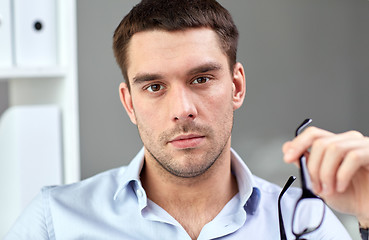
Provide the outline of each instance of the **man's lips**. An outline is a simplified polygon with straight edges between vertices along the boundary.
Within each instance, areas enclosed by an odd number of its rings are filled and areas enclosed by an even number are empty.
[[[204,140],[205,136],[196,134],[190,134],[186,135],[180,135],[174,138],[167,143],[173,144],[172,145],[176,148],[183,149],[188,148],[192,148],[196,147]]]

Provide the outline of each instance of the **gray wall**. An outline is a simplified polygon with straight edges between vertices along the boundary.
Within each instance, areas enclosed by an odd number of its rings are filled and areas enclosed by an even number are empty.
[[[116,26],[118,25],[121,19],[135,3],[135,1],[129,1],[111,0],[107,1],[95,0],[77,0],[77,7],[78,35],[78,54],[80,123],[81,170],[82,178],[85,178],[107,169],[127,164],[140,148],[140,141],[135,126],[131,124],[120,102],[118,87],[123,78],[118,67],[115,62],[112,50],[112,36]]]

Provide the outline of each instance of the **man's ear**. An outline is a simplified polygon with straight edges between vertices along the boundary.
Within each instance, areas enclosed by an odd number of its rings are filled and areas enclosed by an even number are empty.
[[[243,103],[246,93],[246,81],[244,69],[241,63],[237,62],[234,66],[233,75],[233,109],[235,110],[241,107]]]
[[[125,82],[121,82],[123,83],[120,83],[119,90],[120,99],[132,123],[137,124],[134,110],[133,105],[131,94],[126,83]]]

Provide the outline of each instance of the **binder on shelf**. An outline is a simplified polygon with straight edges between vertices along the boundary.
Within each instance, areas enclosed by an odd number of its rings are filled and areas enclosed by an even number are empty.
[[[12,30],[11,21],[11,7],[10,0],[0,0],[0,69],[3,68],[8,68],[12,67],[13,63],[12,52],[12,39],[11,28]]]
[[[56,0],[13,0],[14,39],[15,43],[15,63],[17,67],[45,67],[57,65],[57,43]]]

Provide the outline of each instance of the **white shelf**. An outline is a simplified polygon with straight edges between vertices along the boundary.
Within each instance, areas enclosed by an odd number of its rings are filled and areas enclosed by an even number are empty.
[[[77,57],[77,33],[76,0],[56,0],[57,34],[57,65],[44,67],[0,67],[0,81],[7,81],[9,90],[9,106],[38,105],[50,104],[58,106],[61,111],[62,120],[63,144],[63,183],[72,183],[80,180],[80,167],[79,134],[78,88]]]
[[[63,77],[65,76],[67,71],[63,68],[59,67],[55,67],[31,68],[19,68],[13,67],[15,68],[6,68],[4,69],[0,68],[0,80],[8,80],[22,78],[58,78]]]

